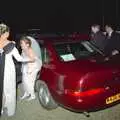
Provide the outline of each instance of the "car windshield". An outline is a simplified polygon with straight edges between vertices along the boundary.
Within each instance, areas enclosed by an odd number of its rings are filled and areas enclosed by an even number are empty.
[[[73,42],[61,43],[53,45],[55,46],[55,49],[58,55],[62,61],[70,61],[77,60],[81,59],[88,58],[91,56],[98,54],[100,54],[100,51],[97,51],[96,48],[87,41],[81,41],[77,42]]]

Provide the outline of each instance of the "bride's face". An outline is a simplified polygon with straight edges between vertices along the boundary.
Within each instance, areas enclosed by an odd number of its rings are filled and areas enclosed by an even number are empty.
[[[27,43],[23,40],[21,40],[20,43],[21,49],[24,50],[28,49],[28,44],[25,44]]]

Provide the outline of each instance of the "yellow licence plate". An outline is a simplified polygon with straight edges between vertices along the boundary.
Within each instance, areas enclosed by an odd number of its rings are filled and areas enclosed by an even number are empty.
[[[119,93],[115,95],[107,98],[106,100],[106,104],[110,104],[119,100],[120,100],[120,93]]]

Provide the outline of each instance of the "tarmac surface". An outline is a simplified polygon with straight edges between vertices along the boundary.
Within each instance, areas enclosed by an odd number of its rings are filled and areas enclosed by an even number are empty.
[[[17,101],[17,105],[16,114],[14,116],[10,117],[8,117],[4,115],[0,118],[0,120],[120,120],[120,104],[117,105],[110,108],[109,108],[102,110],[94,112],[92,112],[90,113],[90,117],[86,117],[86,116],[80,113],[78,113],[72,112],[61,107],[56,108],[58,109],[51,110],[49,111],[43,108],[42,107],[39,102],[37,98],[34,100],[29,101],[25,100],[21,100],[23,101],[19,100]]]

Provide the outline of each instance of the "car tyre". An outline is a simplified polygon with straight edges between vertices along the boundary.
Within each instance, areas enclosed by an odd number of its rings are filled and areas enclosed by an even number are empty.
[[[37,92],[38,92],[38,88],[39,90],[38,86],[40,81],[39,79],[40,75],[39,77],[40,73],[40,71],[39,71],[36,77],[34,88],[34,91]]]
[[[57,108],[58,105],[57,104],[53,99],[46,84],[42,81],[40,81],[39,84],[37,82],[38,86],[38,97],[39,101],[42,106],[43,107],[48,110]]]

